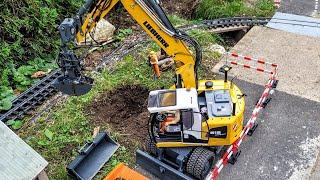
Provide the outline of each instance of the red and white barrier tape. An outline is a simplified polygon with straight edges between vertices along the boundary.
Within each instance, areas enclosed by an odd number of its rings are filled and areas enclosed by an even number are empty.
[[[266,101],[269,95],[271,95],[273,90],[273,84],[275,83],[277,75],[278,65],[273,63],[262,61],[258,62],[259,60],[259,59],[252,58],[245,56],[240,55],[233,53],[226,53],[234,57],[241,57],[246,60],[250,60],[257,61],[258,63],[266,64],[270,64],[273,69],[270,74],[268,82],[265,86],[265,89],[255,107],[255,108],[252,113],[251,117],[242,131],[239,138],[229,147],[222,157],[215,165],[211,172],[208,175],[206,179],[209,180],[215,180],[220,173],[223,168],[224,167],[228,164],[228,160],[231,159],[232,155],[236,155],[243,140],[247,135],[249,131],[254,125],[259,113],[264,107],[263,105]],[[241,65],[238,63],[236,64],[232,64],[235,65]],[[268,71],[263,71],[266,72]]]
[[[265,59],[257,58],[252,58],[254,57],[240,55],[236,53],[233,53],[227,52],[226,55],[232,57],[236,59],[234,60],[228,60],[227,58],[227,62],[233,65],[237,65],[242,66],[245,68],[252,69],[254,69],[260,72],[268,73],[269,74],[273,74],[273,70],[275,67],[276,69],[277,65],[273,63],[270,63],[263,60]],[[251,62],[255,63],[257,64],[256,66],[250,65],[246,63],[245,62]],[[259,63],[261,65],[265,65],[265,66],[266,68],[257,67]],[[269,65],[269,67],[273,68],[269,70],[267,69],[266,69]],[[244,63],[239,62],[240,60],[244,61],[244,62]]]

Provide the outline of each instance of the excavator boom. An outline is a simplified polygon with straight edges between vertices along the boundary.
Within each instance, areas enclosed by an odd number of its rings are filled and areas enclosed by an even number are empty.
[[[59,64],[64,73],[63,78],[62,76],[56,84],[56,86],[59,90],[70,95],[81,95],[87,93],[91,88],[93,80],[82,75],[80,62],[74,54],[67,48],[67,44],[75,40],[79,43],[85,41],[86,37],[91,33],[101,19],[105,18],[110,11],[117,3],[121,3],[123,6],[132,17],[155,42],[165,51],[168,56],[172,57],[176,64],[176,88],[197,88],[197,68],[201,60],[201,48],[197,42],[183,32],[176,30],[170,22],[159,4],[154,0],[88,0],[80,9],[76,16],[72,18],[65,19],[59,28],[62,42],[62,51],[60,54]],[[194,47],[196,54],[194,55],[187,45],[190,45]]]

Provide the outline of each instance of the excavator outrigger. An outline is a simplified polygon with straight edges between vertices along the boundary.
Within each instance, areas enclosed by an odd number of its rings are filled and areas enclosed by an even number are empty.
[[[99,20],[103,19],[117,3],[121,3],[131,16],[156,43],[162,48],[165,53],[175,61],[176,71],[174,85],[169,89],[151,91],[148,100],[148,109],[150,113],[149,128],[149,136],[146,147],[147,154],[138,150],[137,160],[140,165],[145,165],[161,178],[174,178],[189,177],[201,179],[205,178],[214,164],[216,158],[224,147],[233,143],[238,139],[243,128],[243,124],[245,104],[244,95],[241,91],[232,81],[228,81],[227,74],[231,68],[227,66],[221,67],[221,72],[225,73],[225,79],[217,80],[198,80],[197,70],[202,58],[201,46],[185,33],[174,28],[168,19],[160,5],[156,0],[87,0],[74,18],[68,18],[63,21],[59,28],[61,34],[62,48],[58,61],[63,73],[54,86],[61,91],[70,95],[82,95],[90,91],[94,80],[83,75],[80,61],[72,51],[68,49],[68,45],[74,41],[81,42],[91,33]],[[234,160],[239,154],[234,154]],[[191,47],[196,53],[192,53]],[[140,162],[138,158],[143,158]]]

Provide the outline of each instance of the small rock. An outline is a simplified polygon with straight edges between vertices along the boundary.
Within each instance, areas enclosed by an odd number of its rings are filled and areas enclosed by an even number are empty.
[[[208,48],[209,51],[216,52],[222,55],[222,53],[223,55],[226,51],[224,47],[217,44],[212,44],[214,45],[210,45]]]
[[[92,35],[95,41],[99,42],[106,41],[110,40],[112,37],[116,28],[110,23],[107,20],[103,19],[99,21],[96,26],[95,31]],[[92,39],[90,35],[88,35],[86,41],[88,43],[92,42]],[[79,42],[81,44],[85,42]]]
[[[46,72],[42,71],[37,71],[39,72],[35,72],[34,75],[33,73],[31,77],[34,78],[41,78],[45,76],[46,74]]]

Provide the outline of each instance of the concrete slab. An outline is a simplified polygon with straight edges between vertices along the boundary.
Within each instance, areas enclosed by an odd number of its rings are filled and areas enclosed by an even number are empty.
[[[276,91],[271,102],[258,118],[259,126],[252,136],[245,139],[241,147],[242,152],[235,165],[229,165],[223,170],[218,179],[230,180],[257,179],[261,180],[268,179],[275,179],[280,180],[285,179],[300,180],[309,179],[312,169],[315,164],[320,143],[320,103],[286,93]],[[250,115],[254,105],[265,87],[237,79],[236,83],[248,96],[246,99],[246,120]]]
[[[320,38],[316,38],[304,36],[264,27],[253,27],[246,35],[231,51],[237,52],[238,54],[249,55],[255,57],[262,57],[267,59],[265,60],[279,64],[279,81],[278,90],[320,102],[320,49],[319,51],[320,43]],[[264,74],[258,75],[252,70],[243,70],[243,68],[235,67],[231,72],[232,75],[237,75],[238,78],[243,80],[262,85],[266,84],[266,79]],[[224,61],[222,61],[212,70],[218,73],[218,69],[223,65]]]
[[[320,37],[320,19],[304,16],[282,13],[277,12],[272,18],[266,26],[275,29],[281,30],[298,34],[303,35],[315,37]]]

